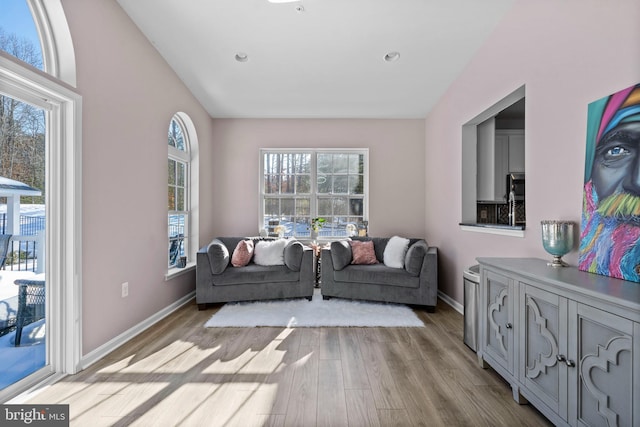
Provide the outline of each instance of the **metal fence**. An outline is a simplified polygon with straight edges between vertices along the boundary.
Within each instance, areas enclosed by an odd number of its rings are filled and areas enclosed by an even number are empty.
[[[179,258],[185,256],[185,234],[184,236],[185,229],[186,215],[182,213],[169,213],[169,225],[168,230],[169,236],[168,267],[177,267]]]
[[[20,235],[35,235],[41,230],[45,230],[45,217],[41,216],[30,216],[20,215]],[[0,234],[6,234],[7,218],[7,213],[0,213]]]
[[[5,263],[1,269],[15,271],[38,271],[38,252],[44,248],[37,246],[42,243],[41,239],[36,237],[39,233],[45,230],[46,217],[38,216],[30,216],[20,215],[20,235],[15,237],[9,245]],[[0,234],[6,234],[7,220],[7,213],[0,213]]]

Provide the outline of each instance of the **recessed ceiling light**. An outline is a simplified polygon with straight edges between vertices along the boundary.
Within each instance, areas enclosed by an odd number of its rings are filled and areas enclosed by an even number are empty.
[[[395,51],[394,51],[387,53],[384,57],[384,61],[388,62],[392,62],[398,60],[400,57],[400,53]]]
[[[242,52],[238,52],[235,56],[235,60],[239,62],[247,62],[248,60],[249,59],[247,54]]]

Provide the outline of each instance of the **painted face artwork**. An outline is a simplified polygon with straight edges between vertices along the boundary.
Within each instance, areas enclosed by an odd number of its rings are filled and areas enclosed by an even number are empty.
[[[632,281],[640,282],[640,83],[594,102],[589,105],[587,131],[587,156],[585,166],[585,180],[580,243],[579,268],[582,270]]]
[[[640,155],[640,121],[619,126],[609,133],[597,147],[592,172],[592,179],[597,192],[600,197],[608,197],[615,193],[627,193],[640,196],[640,172],[638,159]]]

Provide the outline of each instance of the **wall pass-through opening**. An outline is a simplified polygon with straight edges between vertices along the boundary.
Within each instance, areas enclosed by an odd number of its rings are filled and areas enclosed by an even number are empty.
[[[461,225],[473,226],[487,228],[523,230],[526,225],[525,117],[525,87],[522,86],[463,125],[462,130],[462,200]]]

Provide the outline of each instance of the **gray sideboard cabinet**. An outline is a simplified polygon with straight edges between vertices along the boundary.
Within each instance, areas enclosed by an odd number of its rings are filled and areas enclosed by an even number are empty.
[[[545,260],[529,258],[478,258],[481,273],[480,290],[480,333],[478,358],[482,367],[490,366],[510,383],[515,401],[522,403],[531,403],[557,426],[640,426],[640,284],[582,272],[573,267],[559,268],[548,267]]]

